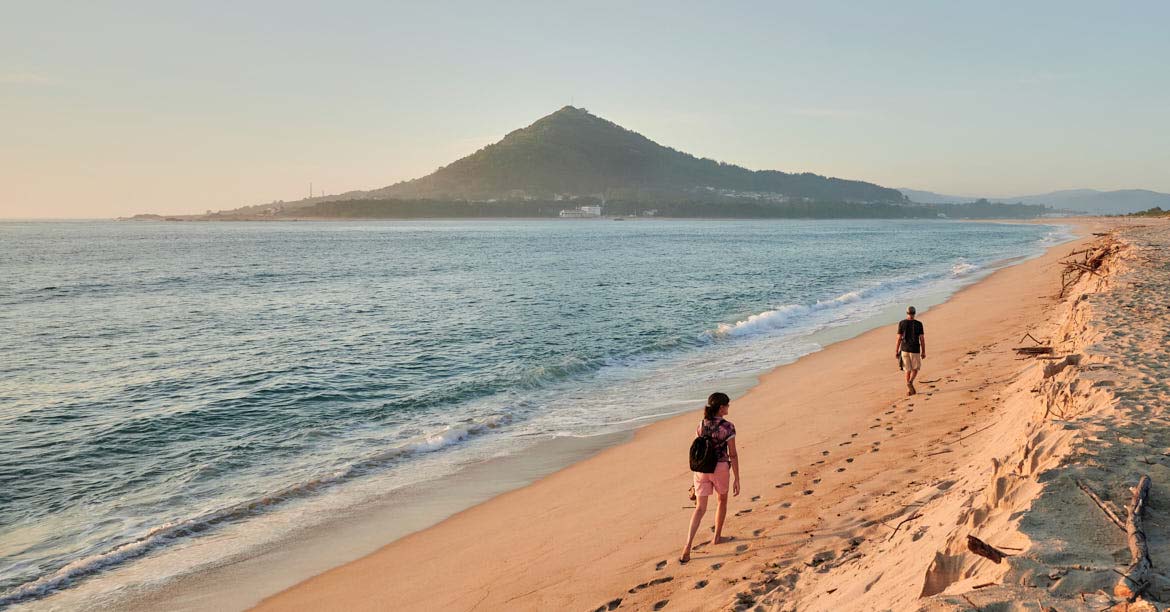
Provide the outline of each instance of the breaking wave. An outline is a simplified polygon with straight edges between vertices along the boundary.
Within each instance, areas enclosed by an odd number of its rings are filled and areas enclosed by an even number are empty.
[[[77,559],[48,574],[20,585],[0,595],[0,608],[46,595],[56,590],[67,587],[76,580],[141,556],[186,537],[198,535],[227,523],[251,517],[289,501],[318,492],[324,488],[344,482],[409,455],[436,451],[498,428],[509,423],[512,419],[507,415],[494,415],[483,419],[449,427],[434,433],[424,435],[387,451],[369,456],[325,476],[294,484],[267,495],[245,501],[190,518],[166,523],[131,541],[120,544],[104,552]]]

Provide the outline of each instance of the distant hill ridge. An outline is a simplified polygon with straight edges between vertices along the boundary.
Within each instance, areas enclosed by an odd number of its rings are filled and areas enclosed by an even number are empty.
[[[906,200],[899,191],[860,181],[826,177],[810,173],[788,173],[771,170],[754,171],[739,166],[696,157],[659,144],[642,135],[576,107],[566,106],[526,127],[510,132],[501,140],[422,177],[381,188],[283,203],[284,207],[294,209],[325,201],[401,199],[405,200],[482,201],[569,198],[580,196],[638,201],[705,198],[744,197],[777,201],[783,200],[861,203],[901,203]],[[258,210],[270,205],[258,205],[236,211]]]
[[[1059,190],[1044,194],[1007,197],[982,197],[990,202],[1015,203],[1045,205],[1064,210],[1098,214],[1126,214],[1145,210],[1155,207],[1170,208],[1170,194],[1140,189],[1105,191],[1090,189]],[[911,201],[919,203],[959,203],[976,201],[980,196],[956,196],[903,188],[901,190]]]

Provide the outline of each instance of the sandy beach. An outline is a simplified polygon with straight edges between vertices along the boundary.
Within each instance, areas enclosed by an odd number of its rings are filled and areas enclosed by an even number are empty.
[[[1126,599],[1114,586],[1131,561],[1125,534],[1101,508],[1108,508],[1125,524],[1129,490],[1140,471],[1153,479],[1150,523],[1164,521],[1170,442],[1161,409],[1165,401],[1166,331],[1165,266],[1155,255],[1168,241],[1166,224],[1123,228],[1114,236],[1092,236],[1119,222],[1080,222],[1084,236],[1024,263],[1005,268],[920,315],[930,343],[916,396],[908,397],[891,354],[896,321],[776,369],[731,406],[743,472],[743,492],[730,503],[724,543],[699,545],[685,567],[676,561],[693,505],[686,497],[691,477],[683,457],[700,412],[655,423],[638,431],[633,440],[468,510],[264,600],[257,610],[715,610],[720,609],[839,610],[969,609],[1015,601],[1015,607],[981,609],[1103,609]],[[1108,257],[1061,292],[1063,261],[1105,241],[1116,241]],[[1025,333],[1053,346],[1052,354],[1039,358],[1016,355]],[[1150,601],[1165,600],[1167,580],[1152,573],[1137,590]],[[998,564],[968,551],[971,535],[1009,556]],[[1149,536],[1154,568],[1168,564],[1163,530]],[[1104,307],[1121,303],[1128,309],[1121,327],[1103,327]],[[699,534],[702,542],[714,517],[709,513]],[[1159,436],[1146,433],[1156,419]]]

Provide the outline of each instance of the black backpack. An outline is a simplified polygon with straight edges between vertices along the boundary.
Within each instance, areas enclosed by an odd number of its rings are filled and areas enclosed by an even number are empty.
[[[702,473],[714,473],[716,468],[718,455],[718,443],[709,435],[705,421],[701,426],[700,435],[694,439],[690,448],[689,457],[691,471]]]

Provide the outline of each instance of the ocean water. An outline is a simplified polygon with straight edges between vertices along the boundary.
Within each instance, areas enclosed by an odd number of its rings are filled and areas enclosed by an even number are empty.
[[[818,348],[810,335],[934,293],[954,291],[1013,258],[1030,256],[1068,236],[1061,227],[937,221],[500,220],[325,223],[0,223],[0,589],[0,607],[39,602],[127,564],[149,566],[165,551],[290,512],[283,524],[310,525],[349,505],[447,475],[486,459],[521,453],[544,439],[613,433],[700,405],[707,392],[728,388]],[[195,568],[171,560],[148,573],[160,582]]]

